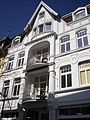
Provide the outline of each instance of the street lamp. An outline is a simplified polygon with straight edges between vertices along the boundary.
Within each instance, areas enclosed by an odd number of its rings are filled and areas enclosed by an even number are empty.
[[[0,120],[2,119],[3,115],[3,111],[5,103],[5,96],[6,98],[5,93],[3,95],[0,91],[0,95],[3,96],[4,100],[3,98],[3,103],[1,111],[1,115]]]

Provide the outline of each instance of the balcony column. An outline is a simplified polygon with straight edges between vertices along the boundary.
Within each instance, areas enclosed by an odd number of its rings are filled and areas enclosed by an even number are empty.
[[[55,87],[55,39],[53,35],[50,42],[50,55],[49,68],[49,92],[50,92],[54,91]]]

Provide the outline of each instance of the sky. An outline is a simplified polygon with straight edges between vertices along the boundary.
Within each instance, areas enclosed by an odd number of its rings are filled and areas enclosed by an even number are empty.
[[[0,0],[0,39],[1,39],[6,36],[8,36],[8,34],[12,37],[13,37],[23,32],[24,29],[30,19],[32,15],[36,9],[41,0]],[[79,7],[82,7],[87,5],[90,4],[90,0],[42,0],[47,4],[62,16],[73,11]]]

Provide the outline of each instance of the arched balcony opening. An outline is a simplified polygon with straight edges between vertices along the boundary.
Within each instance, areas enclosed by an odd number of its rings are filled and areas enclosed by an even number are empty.
[[[29,51],[28,55],[28,59],[27,70],[30,69],[28,70],[34,69],[40,67],[44,67],[42,66],[48,65],[49,60],[50,46],[48,41],[44,41],[42,42],[41,42],[37,44],[32,47],[31,48]]]

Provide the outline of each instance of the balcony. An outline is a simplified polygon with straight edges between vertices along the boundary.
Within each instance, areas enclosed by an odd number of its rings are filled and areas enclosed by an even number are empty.
[[[23,101],[23,102],[27,102],[30,101],[28,102],[32,101],[45,100],[47,99],[48,94],[48,90],[42,89],[42,88],[38,90],[37,91],[34,87],[33,91],[31,91],[29,95],[25,95]]]
[[[46,53],[35,55],[30,58],[28,62],[27,69],[28,70],[34,69],[40,67],[47,66],[49,62],[49,53],[47,51]]]

